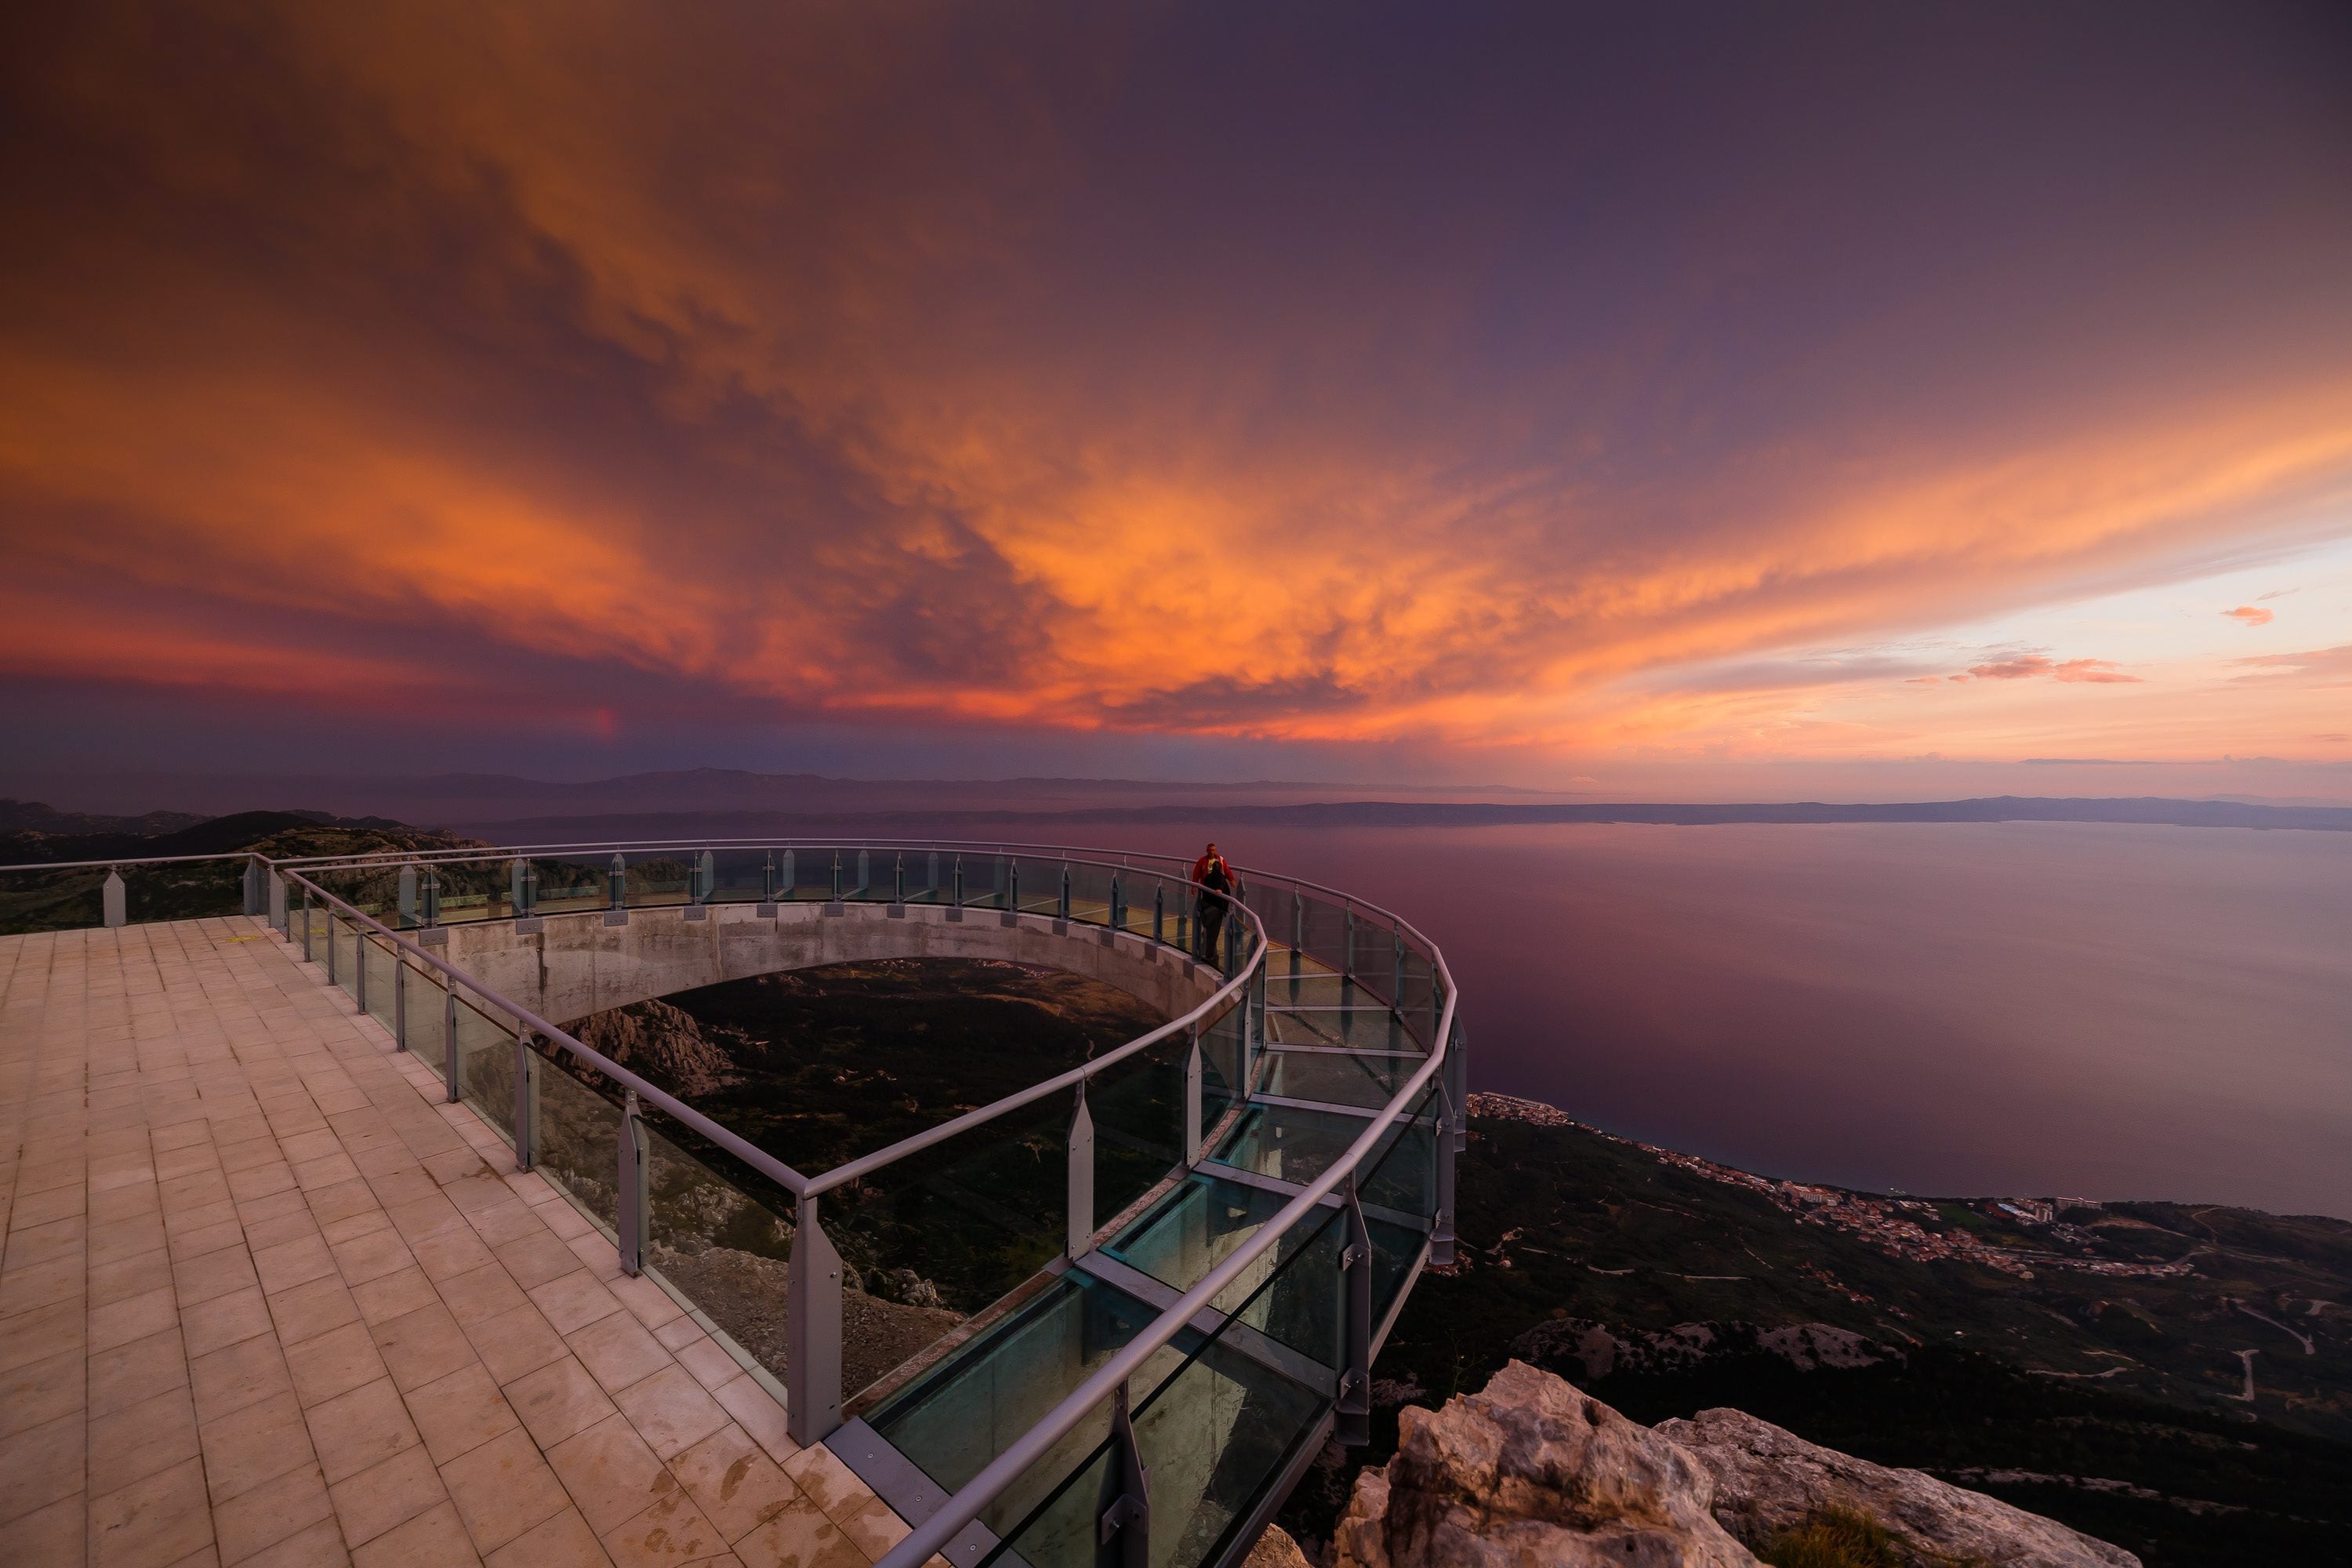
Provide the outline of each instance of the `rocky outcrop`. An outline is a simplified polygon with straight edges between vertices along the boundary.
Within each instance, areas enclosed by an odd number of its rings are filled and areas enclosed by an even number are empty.
[[[1478,1394],[1454,1398],[1436,1413],[1412,1406],[1401,1410],[1399,1451],[1385,1468],[1363,1470],[1334,1539],[1334,1568],[1517,1568],[1520,1565],[1641,1564],[1644,1568],[1748,1568],[1780,1538],[1827,1520],[1863,1515],[1888,1531],[1909,1568],[1997,1563],[2029,1568],[2137,1568],[2137,1557],[2054,1522],[1914,1471],[1888,1469],[1809,1444],[1771,1425],[1727,1409],[1644,1428],[1556,1376],[1514,1360]]]
[[[1436,1413],[1412,1406],[1400,1411],[1400,1450],[1384,1468],[1364,1470],[1335,1536],[1335,1568],[1475,1568],[1538,1563],[1572,1568],[1639,1563],[1643,1568],[1751,1568],[1757,1560],[1711,1516],[1711,1478],[1685,1452],[1553,1376],[1514,1360],[1478,1394],[1454,1398]]]
[[[676,1095],[687,1097],[720,1088],[738,1079],[727,1053],[703,1037],[696,1018],[669,1004],[654,999],[597,1013],[569,1025],[570,1030],[583,1045]]]
[[[1685,1449],[1712,1477],[1714,1515],[1736,1534],[1753,1543],[1797,1528],[1825,1509],[1841,1508],[1869,1515],[1904,1540],[1916,1568],[1941,1568],[1946,1563],[1979,1561],[2016,1568],[2138,1568],[2136,1555],[1990,1497],[1945,1483],[1916,1470],[1886,1468],[1811,1443],[1741,1411],[1719,1408],[1662,1423],[1653,1431]]]
[[[1268,1525],[1243,1563],[1242,1568],[1312,1568],[1296,1540],[1278,1525]]]

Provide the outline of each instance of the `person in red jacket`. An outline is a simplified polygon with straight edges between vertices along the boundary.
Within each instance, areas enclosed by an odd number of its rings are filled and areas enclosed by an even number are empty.
[[[1200,886],[1196,915],[1196,953],[1201,959],[1214,962],[1218,957],[1217,942],[1228,909],[1230,898],[1237,884],[1230,868],[1213,841],[1192,868],[1192,880]]]

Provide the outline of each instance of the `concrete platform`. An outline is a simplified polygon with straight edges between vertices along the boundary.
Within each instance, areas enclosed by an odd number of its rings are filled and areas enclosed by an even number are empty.
[[[867,1568],[907,1528],[824,1448],[795,1449],[781,1405],[657,1284],[621,1275],[614,1247],[536,1173],[517,1173],[499,1138],[467,1109],[442,1105],[439,1082],[257,921],[240,917],[0,939],[0,1558],[21,1568],[186,1568],[358,1563],[362,1568],[712,1563],[718,1568]]]

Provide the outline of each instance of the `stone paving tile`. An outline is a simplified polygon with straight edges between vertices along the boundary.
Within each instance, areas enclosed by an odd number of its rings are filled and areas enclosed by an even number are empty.
[[[490,1562],[502,1568],[699,1563],[714,1568],[861,1568],[905,1528],[826,1451],[792,1446],[777,1402],[652,1279],[624,1276],[612,1246],[541,1173],[516,1172],[501,1139],[467,1107],[445,1105],[440,1079],[257,921],[236,918],[0,939],[0,1538],[7,1562],[103,1568],[436,1568]]]

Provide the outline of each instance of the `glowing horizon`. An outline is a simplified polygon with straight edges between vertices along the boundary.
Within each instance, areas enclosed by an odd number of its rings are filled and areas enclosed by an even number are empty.
[[[362,713],[391,735],[564,733],[587,750],[713,712],[751,731],[921,734],[980,758],[1008,735],[1099,736],[1104,755],[1452,758],[1453,776],[1553,781],[1599,763],[1856,765],[1935,755],[2352,763],[2352,119],[2346,26],[2321,14],[1902,19],[1528,13],[1474,27],[1424,16],[1255,18],[1234,48],[1200,15],[1045,16],[1023,26],[800,11],[746,25],[620,7],[362,16],[289,5],[235,24],[131,10],[51,17],[6,68],[16,138],[0,312],[0,658],[27,765],[170,749],[147,719],[299,736]],[[82,713],[93,734],[45,739],[30,710]]]

